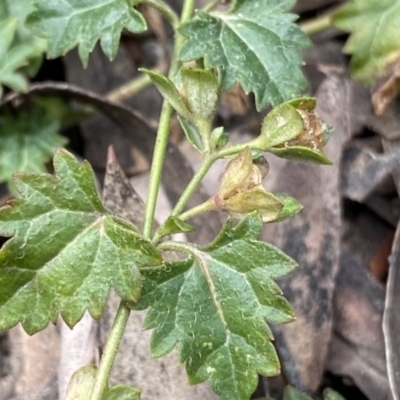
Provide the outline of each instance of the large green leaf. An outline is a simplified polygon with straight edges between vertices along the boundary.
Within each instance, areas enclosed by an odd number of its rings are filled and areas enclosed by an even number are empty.
[[[138,304],[139,308],[151,307],[145,321],[145,329],[154,329],[151,341],[152,356],[159,357],[171,351],[176,344],[180,342],[180,360],[185,363],[190,383],[195,384],[210,378],[212,389],[225,400],[248,400],[257,386],[258,378],[257,374],[274,375],[279,373],[279,362],[271,341],[272,335],[265,320],[281,324],[293,320],[293,312],[274,280],[289,273],[296,265],[294,261],[272,245],[257,240],[262,228],[262,223],[258,214],[250,214],[235,227],[228,221],[219,236],[208,247],[196,247],[190,244],[170,244],[171,248],[192,254],[186,260],[168,263],[162,267],[141,269],[144,280],[142,296]]]
[[[89,54],[93,49],[97,41],[101,40],[101,46],[106,55],[112,60],[115,56],[119,46],[121,31],[125,28],[132,32],[143,32],[146,28],[146,23],[142,15],[131,6],[131,1],[127,0],[48,0],[35,0],[34,4],[36,11],[29,15],[27,21],[28,25],[37,36],[48,38],[48,57],[54,58],[65,54],[74,47],[79,46],[79,54],[84,66],[88,63]]]
[[[199,11],[196,18],[182,27],[179,31],[188,38],[183,46],[180,57],[184,61],[189,61],[204,58],[205,67],[214,67],[218,69],[222,90],[226,90],[232,87],[238,79],[245,91],[255,93],[257,108],[261,109],[270,104],[277,105],[302,93],[307,90],[307,83],[299,67],[303,64],[299,55],[300,51],[310,46],[310,41],[294,22],[296,16],[286,12],[294,6],[295,0],[259,0],[255,1],[241,0],[235,0],[228,13],[215,12],[209,13]]]
[[[43,54],[46,50],[47,44],[45,40],[34,35],[25,27],[26,16],[34,10],[31,0],[20,0],[16,1],[12,0],[2,0],[0,3],[0,21],[4,20],[11,17],[17,19],[17,30],[13,42],[13,46],[24,45],[29,48],[28,63],[28,68],[24,67],[24,71],[30,76],[35,75],[41,63]]]
[[[15,185],[23,197],[0,209],[0,235],[13,237],[4,244],[0,252],[0,331],[12,327],[20,321],[26,331],[31,334],[44,328],[51,321],[56,321],[59,312],[69,326],[73,326],[87,309],[94,318],[100,318],[112,286],[125,301],[137,301],[142,286],[138,266],[161,263],[161,257],[158,252],[150,243],[140,236],[132,225],[112,215],[103,207],[96,190],[93,172],[87,161],[80,165],[74,157],[65,150],[59,150],[53,158],[56,175],[23,173],[15,176]]]
[[[27,65],[31,52],[30,46],[25,44],[12,45],[15,35],[17,27],[17,19],[13,18],[8,18],[0,21],[0,99],[3,92],[2,85],[6,86],[14,90],[23,91],[27,89],[27,81],[23,74],[20,72],[20,68]]]
[[[385,70],[389,63],[394,62],[400,55],[400,2],[396,0],[381,0],[377,1],[365,0],[352,0],[338,11],[334,18],[334,23],[337,27],[346,31],[351,32],[351,36],[347,42],[345,48],[346,53],[352,54],[351,66],[353,74],[356,78],[370,83],[374,78],[385,73]]]
[[[0,115],[0,182],[5,181],[10,182],[13,172],[46,172],[45,163],[51,159],[57,147],[65,145],[68,140],[58,134],[60,126],[58,121],[46,119],[40,109],[35,109],[30,112],[24,112],[15,117],[8,114]]]

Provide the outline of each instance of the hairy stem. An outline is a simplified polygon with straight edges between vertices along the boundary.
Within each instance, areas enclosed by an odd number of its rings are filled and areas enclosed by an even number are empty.
[[[101,400],[108,385],[108,381],[113,364],[128,320],[130,313],[129,308],[122,302],[121,302],[112,327],[101,359],[96,377],[95,385],[92,390],[90,400]]]
[[[151,237],[157,199],[161,180],[162,170],[164,163],[169,136],[169,130],[172,112],[172,106],[164,99],[160,120],[153,156],[153,160],[151,168],[149,186],[144,218],[144,222],[143,235],[147,238]],[[175,41],[175,47],[173,56],[171,62],[171,67],[169,75],[169,79],[173,79],[179,68],[178,56],[185,38],[177,31]],[[193,12],[195,4],[195,0],[186,0],[183,6],[181,18],[181,24],[189,20]]]
[[[172,216],[177,216],[181,214],[186,204],[199,185],[202,180],[210,168],[217,158],[218,157],[214,156],[207,156],[205,157],[201,166],[188,185],[177,203],[171,213]]]
[[[247,147],[248,147],[253,150],[255,149],[259,149],[259,139],[257,138],[247,142],[242,143],[220,150],[218,153],[218,158],[233,156],[237,154],[243,150]]]
[[[210,211],[215,209],[215,203],[213,199],[212,198],[208,200],[199,205],[188,210],[178,216],[178,218],[184,221],[204,212]]]

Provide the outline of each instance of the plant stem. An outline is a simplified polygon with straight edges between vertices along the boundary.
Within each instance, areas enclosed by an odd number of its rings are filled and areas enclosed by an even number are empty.
[[[190,209],[183,213],[178,216],[179,219],[184,221],[193,217],[199,214],[215,209],[215,203],[211,197],[210,199],[197,206]]]
[[[153,155],[153,159],[151,168],[149,186],[144,217],[143,233],[144,237],[149,238],[151,237],[156,205],[161,179],[162,172],[169,136],[169,130],[172,111],[171,105],[164,99],[158,130],[156,142]],[[183,43],[185,39],[178,31],[176,34],[174,52],[171,63],[169,78],[173,80],[179,68],[178,56]],[[193,12],[195,4],[195,0],[186,0],[183,6],[180,24],[184,23],[189,20]]]
[[[164,101],[161,113],[160,120],[154,152],[150,178],[148,198],[146,204],[143,234],[146,238],[151,238],[155,209],[161,178],[162,169],[168,141],[170,120],[172,112],[172,108],[168,102]],[[93,388],[90,400],[101,400],[108,383],[109,376],[127,323],[130,313],[129,308],[121,301],[100,362],[95,384]],[[175,47],[170,70],[169,76],[173,77],[178,70],[179,64],[178,59],[178,55],[184,39],[177,31],[175,42]],[[195,0],[185,0],[183,7],[180,23],[183,23],[190,19],[194,9],[195,4]]]
[[[101,400],[108,385],[108,381],[111,370],[126,326],[130,313],[129,308],[122,302],[121,302],[112,327],[101,359],[96,377],[95,385],[92,390],[90,400]]]
[[[177,203],[171,213],[171,216],[177,216],[181,214],[187,202],[197,188],[200,183],[206,174],[209,170],[211,166],[218,157],[214,156],[207,156],[205,157],[201,166],[188,185]]]
[[[315,34],[333,27],[332,22],[332,11],[331,13],[323,14],[317,17],[301,23],[299,23],[299,27],[301,28],[303,32],[309,36]]]
[[[220,0],[213,0],[205,6],[202,10],[202,11],[207,12],[212,11],[220,2]]]
[[[243,150],[247,147],[251,149],[255,149],[259,148],[258,143],[258,138],[257,138],[248,142],[242,143],[223,149],[218,152],[218,158],[221,158],[235,155]]]
[[[111,91],[106,94],[106,98],[111,101],[118,102],[122,102],[136,95],[148,87],[152,84],[150,77],[146,74],[140,74],[139,76],[133,79]]]
[[[143,4],[150,6],[156,9],[161,12],[164,17],[171,23],[172,27],[176,30],[179,24],[179,18],[178,16],[170,6],[166,3],[162,1],[158,0],[141,0],[140,3]]]

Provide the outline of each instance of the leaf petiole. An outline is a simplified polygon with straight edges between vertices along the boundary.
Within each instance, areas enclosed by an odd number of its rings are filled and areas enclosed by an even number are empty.
[[[160,0],[140,0],[138,4],[144,4],[150,6],[159,11],[160,11],[163,16],[169,21],[171,25],[174,29],[175,31],[178,27],[180,22],[178,16],[175,12],[169,5],[164,2]]]

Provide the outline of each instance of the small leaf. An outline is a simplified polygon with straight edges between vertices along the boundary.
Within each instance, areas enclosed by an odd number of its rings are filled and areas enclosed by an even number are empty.
[[[261,144],[260,149],[265,150],[271,147],[282,144],[294,138],[304,130],[304,123],[301,115],[297,112],[295,107],[287,103],[285,103],[276,107],[268,114],[264,120],[261,132],[259,139]]]
[[[301,146],[291,146],[286,148],[280,148],[274,147],[267,150],[269,152],[280,158],[288,159],[294,161],[306,162],[325,165],[332,165],[332,162],[322,153],[316,150]]]
[[[216,127],[211,133],[210,137],[211,145],[212,149],[217,151],[221,149],[226,146],[226,145],[229,141],[229,134],[225,132],[223,127]]]
[[[126,385],[118,385],[109,389],[106,393],[102,398],[102,400],[140,400],[141,396],[141,392],[137,389]]]
[[[133,225],[111,214],[103,207],[96,190],[93,171],[87,161],[80,164],[67,150],[59,150],[54,157],[54,168],[57,175],[21,173],[14,177],[15,186],[22,197],[0,209],[0,236],[13,236],[2,246],[0,253],[0,330],[8,329],[20,322],[25,330],[31,334],[45,328],[50,321],[55,322],[59,313],[70,327],[74,326],[81,318],[87,309],[94,318],[100,318],[112,287],[124,301],[135,302],[140,295],[141,283],[139,268],[144,265],[158,265],[163,260],[153,245],[139,234]]]
[[[185,362],[190,384],[196,384],[209,378],[213,390],[225,400],[248,400],[257,386],[259,373],[265,375],[279,374],[279,361],[271,341],[272,335],[264,320],[276,323],[288,322],[293,319],[293,312],[274,281],[292,271],[297,264],[281,251],[270,244],[257,240],[262,230],[262,222],[258,214],[252,213],[235,226],[229,220],[216,239],[207,247],[196,247],[191,244],[176,244],[175,251],[178,247],[192,255],[186,260],[166,263],[165,266],[140,269],[145,280],[138,308],[150,308],[145,320],[144,329],[154,329],[151,340],[152,356],[159,357],[169,353],[178,342],[181,362]]]
[[[165,222],[158,230],[158,234],[161,237],[173,234],[179,233],[183,233],[194,232],[195,228],[191,225],[183,221],[176,217],[172,216],[170,216]]]
[[[34,5],[36,10],[27,17],[27,26],[38,36],[48,39],[48,58],[54,58],[64,55],[74,47],[79,46],[79,54],[84,66],[88,64],[89,55],[99,39],[104,52],[110,60],[114,58],[118,50],[121,32],[125,28],[131,32],[138,33],[146,30],[146,23],[142,15],[132,7],[129,0],[85,0],[84,2],[75,0],[35,0]]]
[[[308,396],[294,388],[290,386],[288,386],[285,388],[283,400],[312,400],[312,398]]]
[[[341,395],[329,388],[328,388],[323,391],[324,399],[325,400],[346,400]]]
[[[172,81],[165,76],[157,72],[149,70],[144,68],[140,68],[139,70],[149,75],[150,78],[161,94],[182,117],[191,121],[192,119],[192,115],[190,111],[187,107],[183,100],[181,95],[175,86]]]
[[[67,144],[67,139],[58,134],[60,126],[58,121],[45,118],[44,113],[37,108],[29,112],[22,112],[15,117],[11,115],[7,114],[0,115],[0,182],[6,181],[11,183],[12,174],[16,172],[46,172],[45,163],[49,161],[53,155],[57,147]]]
[[[197,127],[202,135],[209,135],[212,121],[218,98],[218,82],[213,73],[207,70],[196,68],[181,68],[181,81],[185,91],[186,99],[193,117],[193,122]]]
[[[278,217],[274,222],[279,222],[293,216],[302,210],[303,206],[295,199],[294,198],[283,193],[275,193],[276,198],[277,198],[283,203],[283,207]]]
[[[97,371],[97,367],[93,365],[89,365],[80,368],[73,374],[70,381],[68,385],[67,392],[65,400],[85,400],[89,399],[93,387],[95,383]]]
[[[217,68],[222,90],[229,90],[238,80],[246,93],[255,92],[257,109],[264,109],[268,104],[277,105],[307,91],[307,83],[299,67],[303,64],[299,52],[311,46],[311,42],[294,22],[296,15],[286,13],[294,6],[295,0],[282,0],[278,1],[262,0],[257,1],[235,0],[228,13],[217,12],[209,13],[198,11],[197,17],[180,28],[180,32],[188,38],[182,48],[180,56],[182,61],[190,61],[203,58],[205,68]]]
[[[201,136],[196,127],[188,120],[179,116],[178,115],[178,119],[188,141],[201,153],[203,152],[203,141]]]
[[[12,45],[17,27],[17,20],[14,18],[10,18],[0,22],[0,99],[2,96],[3,90],[1,85],[4,85],[12,89],[19,91],[24,91],[27,89],[28,83],[24,75],[20,72],[20,68],[27,65],[27,60],[31,54],[31,49],[28,45],[21,44],[13,46]]]
[[[345,52],[352,55],[351,64],[352,73],[354,77],[367,83],[371,83],[373,79],[384,74],[388,65],[400,57],[399,25],[400,17],[400,2],[391,0],[372,1],[368,0],[351,0],[340,9],[333,18],[333,22],[336,27],[351,33],[344,49]]]

